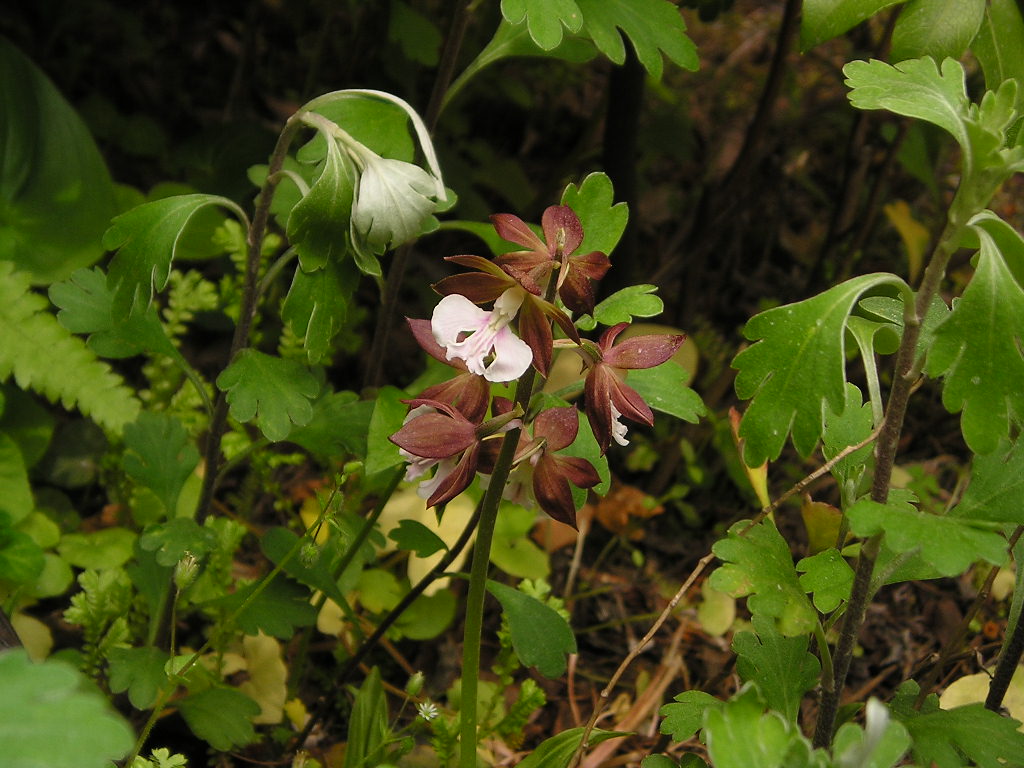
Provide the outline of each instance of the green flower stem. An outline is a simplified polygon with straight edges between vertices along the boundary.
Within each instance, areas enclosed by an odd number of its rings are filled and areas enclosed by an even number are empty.
[[[875,450],[876,466],[871,489],[871,499],[880,505],[887,502],[896,455],[909,397],[917,377],[916,350],[923,320],[932,299],[937,293],[950,258],[958,246],[964,226],[949,220],[930,258],[913,306],[905,306],[904,330],[896,359],[896,373]],[[831,743],[839,702],[852,659],[856,639],[873,593],[871,578],[884,535],[880,532],[863,543],[858,560],[855,577],[834,656],[834,683],[831,690],[823,689],[813,742],[816,747],[828,747]]]

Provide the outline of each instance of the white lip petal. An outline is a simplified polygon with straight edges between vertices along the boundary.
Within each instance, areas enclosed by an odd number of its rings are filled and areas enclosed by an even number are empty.
[[[434,309],[431,320],[431,329],[434,337],[438,344],[446,348],[457,343],[460,333],[466,332],[471,333],[486,326],[490,317],[490,313],[478,307],[467,298],[459,294],[452,294],[441,299]]]
[[[493,344],[494,352],[494,359],[489,366],[485,369],[483,374],[486,379],[493,382],[505,382],[517,379],[528,369],[534,359],[531,347],[505,327],[500,330],[495,336]]]

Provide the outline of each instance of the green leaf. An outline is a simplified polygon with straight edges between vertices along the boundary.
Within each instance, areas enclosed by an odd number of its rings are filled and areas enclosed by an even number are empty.
[[[517,25],[525,21],[531,37],[542,50],[549,51],[561,44],[563,37],[562,27],[572,34],[578,33],[582,27],[583,19],[575,0],[501,0],[501,9],[503,16],[510,24]]]
[[[199,463],[199,453],[180,421],[169,413],[155,413],[144,410],[135,421],[125,426],[124,433],[126,452],[123,458],[123,465],[126,472],[134,481],[151,490],[163,504],[168,516],[173,516],[177,507],[178,499],[185,482]]]
[[[675,64],[692,71],[698,70],[699,62],[695,45],[685,33],[687,27],[677,7],[667,0],[576,0],[584,18],[583,33],[592,39],[597,48],[616,64],[623,64],[626,54],[623,37],[627,37],[631,43],[639,61],[655,80],[660,80],[663,69],[663,55]]]
[[[711,586],[734,597],[748,596],[748,607],[753,615],[759,614],[776,619],[781,633],[787,637],[809,632],[817,622],[817,614],[807,598],[799,582],[788,545],[769,519],[752,527],[744,536],[739,533],[749,526],[749,521],[739,521],[729,528],[727,538],[717,541],[711,549],[724,563],[710,575]]]
[[[319,394],[320,384],[309,370],[297,361],[271,356],[250,348],[242,350],[233,362],[217,378],[217,387],[226,392],[231,416],[242,423],[254,420],[268,440],[279,441],[286,439],[294,426],[303,426],[309,423],[313,415],[312,400]]]
[[[328,353],[331,341],[344,325],[351,296],[358,283],[358,274],[351,260],[330,260],[322,268],[310,273],[300,268],[295,271],[292,284],[281,308],[281,317],[296,336],[302,339],[310,363],[317,363]]]
[[[344,603],[346,599],[339,588],[325,557],[322,555],[311,563],[306,563],[300,556],[292,556],[284,565],[283,569],[286,574],[299,581],[322,592],[338,604]],[[279,565],[294,547],[299,537],[294,533],[283,527],[275,527],[268,530],[260,539],[260,545],[263,552],[275,565]]]
[[[492,541],[490,555],[491,562],[507,574],[523,579],[547,579],[550,573],[549,556],[530,539],[530,533],[536,522],[536,512],[509,502],[503,502],[500,507]],[[582,498],[578,504],[582,505]]]
[[[435,533],[418,521],[407,519],[402,519],[397,527],[388,534],[388,538],[392,539],[400,549],[412,552],[418,557],[425,558],[439,551],[449,549],[444,541]]]
[[[236,617],[238,627],[246,634],[255,635],[260,632],[280,638],[291,638],[298,627],[310,626],[316,622],[316,611],[309,601],[309,590],[283,577],[277,576]],[[259,589],[260,583],[255,582],[238,589],[231,595],[208,601],[202,605],[232,612],[239,608],[247,599]]]
[[[436,67],[443,38],[435,23],[429,18],[406,3],[399,0],[391,0],[388,24],[388,39],[400,47],[404,56],[411,61],[426,67]]]
[[[341,150],[336,140],[331,138],[326,141],[326,158],[320,175],[305,196],[292,208],[287,224],[287,237],[298,252],[302,270],[308,272],[320,270],[329,262],[341,262],[351,248],[350,222],[356,181],[356,174],[351,162]]]
[[[20,450],[26,468],[34,467],[44,455],[54,432],[55,420],[50,411],[42,406],[35,396],[12,385],[0,386],[0,431],[12,439]],[[5,508],[0,504],[0,512]]]
[[[732,648],[737,655],[736,670],[744,682],[754,682],[763,696],[764,702],[769,708],[781,713],[789,720],[795,723],[804,694],[814,688],[818,681],[821,666],[817,658],[808,652],[809,635],[801,635],[790,638],[781,636],[776,629],[775,622],[762,615],[756,615],[751,619],[755,632],[738,632],[733,639]]]
[[[704,720],[705,712],[709,709],[723,706],[724,702],[702,691],[690,690],[677,695],[673,698],[674,703],[667,704],[661,707],[660,714],[664,718],[659,729],[661,733],[671,735],[672,740],[681,742],[689,739],[701,728]]]
[[[0,752],[6,765],[22,768],[41,766],[48,768],[107,768],[111,761],[124,757],[134,743],[134,734],[123,718],[112,710],[107,702],[76,669],[64,662],[49,660],[39,664],[31,662],[23,649],[0,652],[0,678],[4,683],[4,695],[0,699]]]
[[[904,324],[903,298],[896,297],[872,296],[862,300],[858,305],[865,311],[886,321],[896,327],[898,335],[902,336]],[[933,343],[935,330],[950,314],[949,308],[940,296],[934,296],[929,306],[920,328],[919,337],[916,347],[916,355],[921,356],[929,351]]]
[[[375,666],[364,682],[355,698],[349,723],[343,768],[363,768],[363,766],[379,764],[384,755],[380,752],[388,735],[388,719],[387,704],[382,685],[379,671]]]
[[[0,174],[0,260],[12,261],[36,283],[47,283],[62,279],[78,268],[90,265],[103,255],[100,239],[111,217],[118,213],[118,200],[110,174],[86,126],[42,71],[5,39],[0,39],[0,146],[5,147]]]
[[[902,10],[898,18],[892,34],[891,60],[897,61],[924,56],[930,56],[939,62],[949,56],[954,59],[960,58],[977,34],[985,14],[986,0],[910,0]]]
[[[148,528],[139,539],[139,545],[143,550],[155,552],[156,563],[165,567],[175,566],[188,552],[198,559],[217,548],[218,540],[216,534],[212,529],[202,526],[191,518],[176,518]]]
[[[108,284],[114,294],[112,308],[114,318],[125,318],[136,308],[141,311],[148,307],[155,292],[163,290],[168,282],[172,260],[177,257],[178,244],[191,218],[206,206],[219,205],[233,211],[244,221],[245,215],[236,204],[227,198],[204,194],[190,194],[166,198],[143,204],[115,218],[102,238],[105,249],[118,251],[109,265]]]
[[[137,416],[141,406],[133,391],[77,337],[61,326],[49,309],[48,301],[30,290],[27,274],[14,271],[12,262],[0,261],[0,383],[12,375],[19,388],[33,390],[70,409],[75,407],[110,432],[117,433]]]
[[[810,761],[811,746],[792,722],[785,720],[778,712],[766,712],[756,689],[748,684],[730,701],[719,707],[709,709],[705,716],[704,737],[712,763],[716,768],[794,768],[807,765]]]
[[[985,76],[985,83],[988,90],[997,90],[1005,80],[1015,79],[1018,87],[1014,106],[1019,118],[1024,107],[1024,23],[1019,6],[1015,0],[990,0],[986,5],[985,16],[977,36],[971,45],[971,49],[981,65]]]
[[[11,524],[16,523],[26,517],[34,507],[27,471],[20,448],[13,438],[4,432],[0,432],[0,520],[4,515]]]
[[[628,205],[624,202],[613,204],[614,196],[612,182],[604,172],[595,172],[588,175],[578,187],[574,184],[569,184],[562,195],[561,204],[571,207],[580,219],[585,238],[577,249],[577,253],[584,254],[596,251],[611,254],[624,232],[629,216]]]
[[[1019,502],[1024,496],[1024,441],[1019,438],[1010,446],[1005,440],[996,451],[984,455],[977,455],[973,458],[970,484],[960,501],[949,513],[951,517],[983,521],[1011,523],[1024,526],[1024,506]]]
[[[33,583],[42,572],[45,564],[42,548],[28,534],[13,529],[6,517],[0,517],[0,581],[19,586]]]
[[[630,322],[636,317],[653,317],[664,311],[664,305],[660,297],[656,296],[657,286],[649,284],[628,286],[614,293],[596,305],[592,320],[576,323],[583,330],[592,330],[598,322],[609,327],[624,322]]]
[[[816,609],[823,613],[830,613],[849,597],[854,578],[853,570],[837,549],[831,548],[801,560],[796,565],[796,569],[803,574],[799,578],[800,585],[807,592],[813,594],[813,602]]]
[[[168,677],[164,668],[169,658],[167,652],[154,647],[141,647],[137,648],[113,648],[109,654],[109,682],[111,693],[121,693],[127,691],[130,702],[137,710],[147,710],[154,704],[161,688],[167,683]]]
[[[262,711],[258,703],[235,689],[217,686],[192,694],[176,702],[179,711],[194,734],[209,743],[214,749],[222,752],[247,745],[257,739],[251,720]]]
[[[539,672],[549,678],[557,678],[566,671],[566,654],[575,653],[577,648],[574,634],[566,621],[558,612],[530,595],[494,581],[488,580],[486,587],[501,603],[504,615],[508,620],[513,648],[521,663],[527,667],[536,667]]]
[[[642,760],[640,768],[679,768],[679,763],[672,759],[664,755],[656,754],[649,754]]]
[[[652,409],[691,423],[697,423],[701,416],[706,416],[708,412],[699,394],[683,383],[689,378],[689,373],[673,360],[669,360],[662,364],[651,368],[630,370],[627,377],[628,384],[636,390]]]
[[[152,305],[145,309],[138,309],[126,316],[114,317],[113,308],[114,295],[108,286],[106,276],[99,267],[75,271],[67,281],[53,284],[49,289],[50,300],[60,308],[56,318],[70,332],[90,335],[86,343],[98,354],[110,358],[130,357],[144,352],[166,355],[178,359],[180,355],[166,334],[158,317],[156,307]]]
[[[367,436],[374,405],[373,401],[358,400],[354,392],[326,393],[313,403],[313,416],[308,424],[289,433],[288,440],[299,445],[322,460],[333,460],[345,454],[365,459],[367,451]]]
[[[426,640],[433,639],[442,633],[451,624],[456,614],[456,599],[453,592],[446,590],[430,595],[421,595],[407,608],[395,622],[394,629],[398,636],[414,640]]]
[[[529,755],[518,763],[518,768],[566,768],[582,739],[584,728],[576,727],[564,731],[545,740]],[[596,728],[590,732],[588,739],[588,746],[594,746],[609,739],[631,735],[630,732],[607,731]]]
[[[952,413],[962,410],[961,427],[965,440],[973,452],[985,454],[995,450],[1001,438],[1008,435],[1011,419],[1019,425],[1024,418],[1024,356],[1019,345],[1020,328],[1024,328],[1024,292],[1007,265],[1007,259],[1024,260],[1024,240],[1007,224],[991,214],[983,214],[972,220],[981,242],[976,272],[947,320],[936,329],[934,343],[927,360],[927,372],[933,376],[944,376],[942,403]]]
[[[848,447],[858,444],[869,436],[873,429],[872,409],[870,403],[863,403],[861,392],[857,386],[848,382],[845,387],[845,403],[840,413],[836,413],[829,407],[826,412],[824,431],[822,435],[822,450],[826,459],[830,460]],[[872,455],[872,447],[868,445],[842,459],[833,466],[831,472],[842,487],[848,482],[856,482],[863,473],[865,464],[869,461]]]
[[[788,434],[792,430],[794,446],[801,455],[809,455],[823,431],[825,408],[840,413],[845,402],[845,327],[849,313],[864,293],[883,285],[906,287],[902,280],[891,274],[875,273],[853,278],[810,299],[772,309],[754,316],[744,327],[744,336],[757,342],[738,354],[732,365],[738,370],[735,385],[737,394],[744,399],[753,398],[742,419],[739,434],[745,441],[744,459],[748,466],[756,466],[779,456]]]
[[[1000,534],[998,525],[960,518],[934,515],[919,510],[910,504],[900,503],[879,504],[869,499],[861,499],[847,511],[852,533],[865,538],[884,531],[886,544],[898,553],[909,552],[919,549],[921,558],[932,566],[943,576],[959,575],[977,560],[985,560],[995,565],[1002,565],[1007,559],[1005,538]]]
[[[63,536],[57,550],[62,558],[72,565],[80,568],[98,570],[115,569],[123,565],[130,559],[137,536],[134,532],[122,527],[110,527],[87,533],[71,533]]]
[[[397,387],[385,386],[378,391],[372,415],[370,419],[367,441],[366,474],[370,475],[403,463],[404,459],[399,455],[397,446],[389,441],[388,437],[401,429],[408,407],[400,400],[409,396]]]
[[[802,7],[800,45],[801,51],[805,52],[821,43],[840,35],[886,8],[906,0],[804,0]]]

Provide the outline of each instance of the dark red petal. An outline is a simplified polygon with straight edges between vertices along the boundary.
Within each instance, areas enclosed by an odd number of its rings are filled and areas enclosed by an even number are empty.
[[[611,402],[620,413],[626,418],[649,425],[653,425],[653,413],[641,396],[637,392],[612,373],[610,388],[611,394]]]
[[[507,274],[529,292],[539,296],[542,292],[541,285],[556,263],[545,253],[538,255],[533,252],[519,251],[501,255],[495,261]]]
[[[455,419],[440,413],[429,413],[415,417],[407,423],[397,432],[390,436],[389,440],[414,456],[436,459],[448,458],[466,449],[476,441],[475,426],[464,418]]]
[[[570,270],[567,274],[566,278],[558,290],[559,297],[570,310],[578,314],[593,314],[595,302],[593,281],[587,277]]]
[[[601,336],[598,342],[603,358],[611,348],[619,334],[625,330],[629,325],[629,323],[623,322],[608,328]]]
[[[545,456],[539,461],[534,469],[533,478],[533,489],[535,497],[542,510],[554,519],[576,528],[576,509],[569,483],[556,462],[552,461],[553,457]]]
[[[686,339],[685,335],[668,335],[659,334],[632,337],[604,351],[604,362],[618,368],[627,369],[642,369],[654,367],[663,363],[672,357]]]
[[[501,269],[491,260],[475,255],[456,255],[445,257],[445,260],[498,277],[504,276]]]
[[[492,403],[492,413],[495,417],[503,415],[510,412],[513,409],[514,405],[513,401],[508,398],[500,396],[494,396]]]
[[[427,507],[433,506],[447,502],[456,497],[469,486],[475,476],[477,467],[479,451],[478,445],[474,444],[474,446],[465,452],[452,472],[441,482],[427,501]]]
[[[474,303],[481,304],[495,300],[506,290],[515,285],[515,281],[509,276],[502,273],[502,278],[478,272],[454,275],[444,278],[432,286],[434,290],[443,295],[460,294],[464,296]]]
[[[533,363],[542,376],[547,376],[550,368],[553,348],[553,338],[551,328],[544,313],[536,301],[527,296],[519,310],[518,323],[519,336],[531,349],[533,353]]]
[[[537,438],[544,437],[547,441],[546,451],[553,452],[559,450],[571,444],[576,438],[578,430],[578,410],[573,406],[549,408],[541,412],[534,421],[533,435]]]
[[[580,255],[574,255],[569,258],[569,267],[570,271],[582,274],[593,280],[601,280],[610,268],[611,264],[607,255],[602,252],[594,251],[589,253]]]
[[[467,371],[447,381],[429,387],[422,392],[420,396],[451,405],[459,411],[470,421],[474,423],[480,423],[486,413],[490,392],[490,384],[482,377]]]
[[[458,358],[447,360],[446,350],[436,342],[431,329],[431,321],[424,319],[405,318],[414,337],[424,351],[437,360],[460,370],[467,371],[468,369],[463,361]]]
[[[585,399],[585,410],[594,435],[601,449],[601,455],[605,454],[609,447],[612,440],[612,429],[611,398],[609,378],[615,376],[599,363],[595,363],[589,371],[584,383]]]
[[[568,206],[551,206],[545,210],[542,216],[542,225],[549,252],[555,254],[559,249],[562,255],[572,254],[579,246],[583,239],[583,230],[579,219],[575,212]]]
[[[528,249],[542,252],[547,250],[545,245],[522,219],[512,214],[493,214],[490,219],[498,235],[503,239],[520,245]]]
[[[562,456],[553,456],[552,459],[557,462],[560,470],[573,485],[586,489],[594,487],[600,483],[600,477],[593,465],[586,459],[578,457]]]

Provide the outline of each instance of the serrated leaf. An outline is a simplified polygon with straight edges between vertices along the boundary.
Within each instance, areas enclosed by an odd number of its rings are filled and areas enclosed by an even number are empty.
[[[574,184],[569,184],[562,195],[561,204],[571,207],[579,218],[584,232],[584,239],[575,252],[582,254],[599,251],[607,255],[611,253],[621,238],[627,224],[629,212],[627,204],[623,202],[613,204],[614,194],[611,179],[604,172],[596,172],[588,175],[578,187]]]
[[[327,559],[322,555],[310,563],[306,563],[301,557],[293,556],[283,565],[284,572],[293,578],[324,593],[332,600],[339,604],[345,602],[345,596],[338,587]],[[299,537],[294,533],[283,527],[269,528],[260,539],[260,546],[265,555],[276,565],[283,563],[287,555],[294,547]]]
[[[557,678],[566,671],[566,654],[575,653],[577,648],[574,634],[565,619],[553,609],[535,598],[520,591],[488,579],[486,587],[501,603],[504,616],[508,619],[513,648],[521,663],[527,667],[534,667],[547,678]]]
[[[137,710],[147,710],[154,704],[162,686],[166,684],[168,679],[165,666],[169,658],[167,652],[154,647],[141,647],[137,648],[114,648],[109,651],[109,682],[111,693],[122,693],[127,691],[130,702]]]
[[[143,204],[113,219],[110,227],[103,236],[104,248],[117,251],[109,266],[108,284],[113,294],[112,310],[114,318],[125,318],[135,309],[142,311],[148,307],[155,293],[167,286],[172,261],[177,255],[178,243],[190,220],[196,213],[207,206],[218,205],[235,212],[244,220],[244,215],[235,203],[225,197],[203,194],[189,194],[166,198]]]
[[[981,65],[985,76],[985,83],[988,90],[997,90],[1005,80],[1014,79],[1018,85],[1015,106],[1019,118],[1024,102],[1024,23],[1019,6],[1015,0],[990,0],[986,5],[985,16],[977,36],[971,44],[971,49]]]
[[[112,710],[107,702],[75,668],[63,662],[50,660],[39,664],[31,662],[23,649],[0,652],[0,678],[4,683],[4,695],[0,699],[0,752],[6,765],[22,768],[41,766],[48,768],[108,768],[110,761],[124,757],[134,743],[134,734],[123,718]]]
[[[738,435],[745,440],[744,459],[749,467],[778,458],[791,429],[795,448],[804,457],[811,452],[823,431],[825,408],[841,413],[845,400],[845,333],[847,317],[864,292],[889,284],[905,288],[903,281],[892,274],[875,273],[853,278],[810,299],[772,309],[754,316],[745,326],[743,335],[757,343],[738,353],[732,365],[738,370],[735,385],[737,394],[744,399],[753,398],[742,419]]]
[[[628,38],[640,62],[654,79],[660,79],[663,71],[663,55],[676,64],[693,72],[700,66],[695,45],[686,34],[686,25],[677,7],[666,0],[576,0],[584,18],[583,33],[592,39],[597,48],[616,64],[623,64],[626,54],[623,37]]]
[[[971,220],[979,235],[981,245],[975,273],[947,320],[936,329],[934,342],[927,359],[928,375],[944,377],[942,398],[944,406],[952,413],[962,411],[961,427],[965,440],[973,452],[984,454],[995,450],[1001,438],[1008,434],[1011,420],[1019,424],[1024,417],[1024,357],[1020,345],[1020,334],[1024,324],[1024,291],[1014,278],[1004,257],[1024,260],[1024,241],[1009,225],[989,213]]]
[[[631,322],[634,317],[651,317],[660,314],[664,309],[663,301],[655,293],[658,289],[656,285],[642,284],[627,287],[612,294],[595,306],[593,317],[595,323],[578,323],[582,330],[591,330],[598,323],[609,326],[624,322]]]
[[[801,560],[796,565],[796,569],[802,574],[799,578],[800,585],[806,592],[811,593],[815,608],[822,613],[830,613],[849,597],[854,578],[853,570],[837,549],[831,548]]]
[[[249,697],[234,689],[218,686],[192,694],[176,702],[179,711],[194,734],[208,743],[215,749],[223,752],[252,743],[256,737],[252,721],[260,712],[260,706]]]
[[[10,524],[16,523],[26,517],[34,509],[34,504],[26,466],[20,448],[11,436],[0,431],[0,517],[5,516]]]
[[[134,544],[138,536],[134,532],[122,527],[110,527],[86,533],[71,533],[63,536],[57,550],[62,558],[70,564],[80,568],[98,570],[115,569],[127,562],[131,557]]]
[[[217,386],[227,393],[231,416],[242,423],[255,419],[262,433],[271,441],[283,441],[294,426],[300,427],[309,423],[313,416],[312,400],[319,394],[320,384],[310,371],[297,361],[271,356],[250,348],[242,350],[233,362],[217,378]]]
[[[1011,523],[1024,526],[1024,506],[1019,502],[1024,496],[1024,442],[1019,438],[1011,445],[1004,441],[997,450],[985,455],[977,455],[973,458],[970,483],[960,502],[949,512],[950,516],[964,519]]]
[[[390,532],[388,536],[401,549],[413,552],[418,557],[424,558],[442,550],[447,550],[447,546],[439,536],[418,521],[406,519],[400,521],[398,527]]]
[[[821,668],[820,662],[808,650],[808,636],[804,635],[788,638],[779,634],[774,621],[762,615],[751,618],[755,632],[738,632],[733,639],[732,650],[737,654],[736,669],[743,682],[755,682],[767,707],[783,714],[789,720],[795,723],[803,695],[817,684]]]
[[[259,592],[258,596],[241,611],[236,619],[238,627],[246,634],[255,635],[262,631],[266,634],[281,638],[291,638],[298,627],[311,626],[316,620],[316,612],[309,600],[310,594],[308,590],[286,578],[278,576]],[[221,609],[229,613],[235,611],[253,594],[259,589],[259,581],[240,588],[230,595],[205,602],[204,606]]]
[[[921,511],[909,504],[897,503],[882,504],[863,498],[846,511],[852,532],[865,538],[884,531],[886,544],[898,553],[909,552],[919,549],[921,558],[936,569],[941,576],[957,576],[975,561],[982,560],[1001,566],[1007,559],[1005,538],[1000,534],[998,525],[947,516],[940,516]]]
[[[574,0],[502,0],[501,9],[503,16],[510,24],[517,25],[525,21],[531,37],[542,50],[549,51],[557,47],[563,40],[563,27],[570,33],[574,34],[579,32],[583,22],[582,14]]]
[[[781,633],[787,637],[809,632],[817,622],[817,615],[800,584],[788,545],[770,520],[765,520],[752,527],[744,536],[739,535],[749,525],[749,521],[739,521],[729,528],[727,537],[716,542],[711,551],[724,562],[709,578],[713,587],[734,597],[748,597],[747,606],[753,615],[759,614],[776,619]]]
[[[336,140],[329,138],[326,142],[326,158],[319,176],[308,192],[292,209],[287,222],[287,237],[298,252],[302,270],[309,273],[322,269],[329,262],[341,262],[351,248],[350,222],[356,181],[356,174],[351,162],[341,150]]]
[[[689,378],[689,373],[671,359],[662,364],[651,368],[630,370],[627,377],[628,384],[637,391],[652,409],[691,423],[697,423],[701,416],[706,416],[708,412],[699,394],[683,383]]]
[[[123,460],[124,471],[136,482],[152,491],[163,504],[168,516],[173,516],[177,508],[178,499],[185,482],[199,463],[198,451],[179,420],[170,414],[143,411],[134,422],[125,426],[124,435],[126,450]]]
[[[317,363],[326,355],[333,339],[345,323],[350,298],[358,283],[358,274],[352,261],[332,259],[315,272],[307,272],[300,268],[295,271],[292,284],[281,308],[281,317],[297,337],[302,339],[309,363]]]
[[[805,52],[823,42],[843,34],[861,22],[873,16],[885,8],[904,2],[906,0],[804,0],[802,7],[800,45],[801,51]]]
[[[308,424],[289,433],[288,440],[299,445],[321,459],[336,459],[342,455],[351,455],[361,459],[367,456],[367,436],[374,405],[372,401],[359,400],[353,392],[345,391],[325,394],[313,403],[313,416]]]
[[[188,552],[198,559],[214,550],[218,543],[216,534],[212,529],[199,525],[195,520],[188,518],[176,518],[147,529],[139,539],[139,545],[143,550],[154,552],[156,561],[160,565],[166,567],[175,566]]]
[[[924,56],[930,56],[939,62],[947,57],[960,58],[979,30],[985,12],[986,0],[910,0],[902,10],[893,29],[890,57],[894,62]]]
[[[864,403],[859,388],[854,384],[847,382],[845,388],[845,402],[841,412],[837,414],[829,407],[826,412],[825,427],[822,436],[822,451],[826,459],[830,460],[848,447],[858,444],[869,436],[873,429],[872,409],[870,403]],[[856,481],[863,472],[866,463],[872,455],[872,447],[868,445],[843,458],[832,467],[831,472],[842,486],[851,481]]]
[[[681,742],[690,739],[702,726],[706,710],[722,707],[724,702],[702,691],[692,690],[681,693],[673,698],[674,703],[670,703],[661,707],[660,714],[664,718],[659,729],[661,733],[670,735],[672,740]]]
[[[809,762],[811,746],[794,724],[784,719],[778,712],[766,711],[755,689],[748,684],[733,699],[722,706],[708,710],[705,717],[703,736],[713,765],[717,768],[771,768],[805,766]]]
[[[518,763],[518,768],[565,768],[580,743],[584,729],[580,727],[575,727],[564,731],[543,741],[531,754]],[[630,732],[606,731],[595,727],[588,735],[588,746],[594,746],[612,738],[631,735]]]

